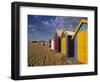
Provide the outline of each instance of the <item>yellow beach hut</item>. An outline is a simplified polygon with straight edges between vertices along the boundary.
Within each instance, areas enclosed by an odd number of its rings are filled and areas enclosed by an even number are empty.
[[[74,34],[73,35],[71,39],[73,40],[77,34],[77,39],[78,45],[77,46],[78,50],[77,48],[78,52],[78,61],[84,64],[87,64],[88,62],[88,49],[87,51],[88,47],[88,38],[87,40],[88,36],[87,38],[88,34],[87,30],[84,30],[80,31],[80,28],[84,28],[82,27],[85,23],[87,26],[87,20],[81,20],[78,25],[76,29]]]
[[[69,57],[74,57],[74,40],[71,40],[71,38],[74,32],[70,31],[64,31],[62,32],[61,41],[61,51],[63,54],[68,56]]]
[[[68,52],[67,54],[68,50],[68,46],[67,48],[68,42],[68,33],[64,31],[63,30],[61,37],[61,53],[63,53],[63,54],[68,56]]]
[[[88,57],[87,53],[88,55],[87,50],[87,30],[83,31],[82,31],[78,33],[78,59],[80,62],[85,64],[88,63]]]

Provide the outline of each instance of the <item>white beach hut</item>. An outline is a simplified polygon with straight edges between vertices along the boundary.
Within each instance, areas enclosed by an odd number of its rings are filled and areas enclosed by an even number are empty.
[[[54,45],[55,41],[53,40],[51,40],[51,49],[54,50],[55,48],[55,43]]]

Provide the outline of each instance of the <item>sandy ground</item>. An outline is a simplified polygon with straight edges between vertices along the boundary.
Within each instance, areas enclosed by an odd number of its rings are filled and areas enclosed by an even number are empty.
[[[63,55],[65,54],[59,53],[58,53],[54,50],[52,50],[46,46],[41,45],[38,43],[29,43],[28,46],[28,66],[42,66],[57,65],[67,65],[71,64],[69,65],[75,64],[79,64],[77,60],[74,58],[68,58],[65,56]]]

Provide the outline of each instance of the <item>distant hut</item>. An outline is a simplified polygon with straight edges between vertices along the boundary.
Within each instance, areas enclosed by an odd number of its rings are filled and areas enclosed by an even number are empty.
[[[58,36],[57,32],[55,35],[55,50],[58,52],[62,51],[61,50],[61,43],[60,36]]]
[[[55,45],[54,42],[55,44],[54,40],[50,39],[49,40],[48,45],[51,50],[54,50],[55,49]]]
[[[49,39],[47,42],[47,47],[49,47]]]
[[[46,43],[47,41],[46,46],[49,47],[49,40],[46,41]]]
[[[51,40],[50,38],[48,44],[49,48],[51,48]]]
[[[43,45],[43,43],[44,42],[40,41],[40,44]]]
[[[51,49],[54,50],[55,48],[55,41],[53,40],[51,40]]]
[[[45,42],[45,46],[48,46],[48,42],[46,40]]]
[[[44,41],[39,42],[42,43],[40,44],[44,46],[45,44],[45,42]]]

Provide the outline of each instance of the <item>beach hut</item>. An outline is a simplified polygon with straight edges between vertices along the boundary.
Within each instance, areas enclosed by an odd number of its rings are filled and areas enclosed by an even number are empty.
[[[50,38],[48,44],[49,48],[51,48],[51,40]]]
[[[49,42],[47,44],[51,50],[55,50],[55,41],[53,39],[49,39]]]
[[[61,41],[61,51],[63,54],[68,56],[69,57],[74,57],[74,40],[71,40],[71,38],[74,32],[68,31],[64,31],[62,32]]]
[[[47,40],[47,47],[49,47],[49,40]]]
[[[48,47],[48,41],[44,41],[46,47],[47,45]]]
[[[61,50],[61,42],[60,37],[56,32],[55,37],[55,50],[58,52],[62,51]]]
[[[44,45],[44,42],[42,41],[39,42],[41,43],[39,44]]]
[[[88,58],[87,53],[87,30],[83,31],[82,31],[78,33],[78,60],[82,63],[87,63],[87,59],[88,61],[87,56]]]
[[[66,31],[68,34],[68,57],[75,57],[74,46],[75,46],[74,41],[75,40],[71,40],[71,38],[74,33],[75,32],[70,31]]]
[[[71,39],[73,40],[77,35],[77,48],[78,60],[80,63],[84,63],[84,64],[88,63],[88,50],[87,52],[88,46],[88,42],[87,38],[88,34],[87,29],[79,30],[84,27],[85,24],[87,27],[87,20],[81,20],[78,25],[76,29],[74,34],[73,35]]]
[[[55,41],[53,40],[51,40],[51,50],[55,50]]]
[[[61,51],[63,54],[68,56],[68,32],[67,34],[64,30],[62,33],[61,40]]]

